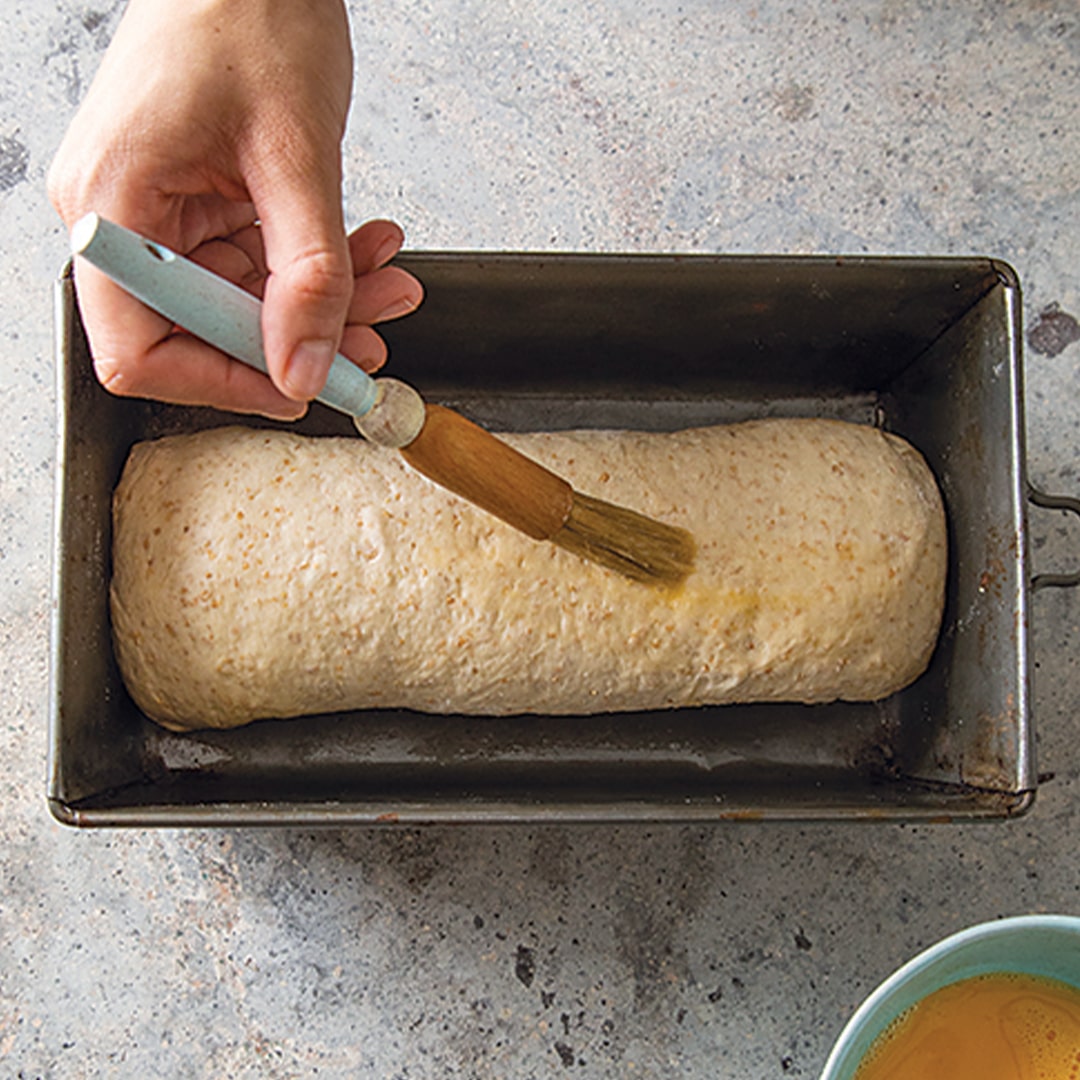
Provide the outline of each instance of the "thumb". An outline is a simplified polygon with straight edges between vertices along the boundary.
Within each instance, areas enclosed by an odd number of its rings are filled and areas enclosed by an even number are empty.
[[[338,349],[354,287],[352,268],[343,221],[340,158],[336,152],[331,168],[322,163],[323,179],[317,179],[318,168],[303,169],[294,161],[273,177],[267,177],[251,191],[259,215],[268,271],[262,319],[264,347],[271,379],[285,395],[295,400],[310,400],[321,391],[334,356]]]

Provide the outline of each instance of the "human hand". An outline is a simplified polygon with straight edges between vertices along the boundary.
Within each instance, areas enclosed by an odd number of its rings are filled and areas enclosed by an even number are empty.
[[[81,260],[76,267],[78,295],[97,373],[103,385],[116,393],[295,419],[321,388],[334,353],[339,350],[369,371],[382,365],[387,348],[371,325],[412,311],[422,299],[422,287],[409,273],[386,264],[402,245],[402,231],[390,221],[371,221],[346,238],[342,215],[340,146],[351,93],[352,57],[343,0],[208,0],[200,4],[170,0],[131,0],[94,81],[57,154],[48,179],[49,195],[67,227],[91,210],[183,253],[264,298],[263,337],[270,378],[180,331]]]

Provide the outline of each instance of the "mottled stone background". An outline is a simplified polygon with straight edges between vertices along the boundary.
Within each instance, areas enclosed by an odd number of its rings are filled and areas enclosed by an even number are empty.
[[[547,1077],[815,1077],[841,1024],[865,993],[904,958],[948,932],[983,918],[1030,911],[1080,912],[1077,837],[1080,604],[1075,593],[1040,593],[1032,609],[1040,769],[1051,774],[1031,815],[1010,824],[917,826],[590,827],[74,832],[52,822],[44,801],[49,553],[55,435],[50,282],[65,256],[65,238],[43,195],[43,173],[119,17],[120,4],[0,0],[0,335],[3,339],[0,522],[2,674],[0,678],[0,1077]],[[1030,471],[1041,487],[1078,492],[1080,337],[1080,13],[1075,2],[887,0],[806,3],[608,0],[401,0],[353,7],[358,82],[347,150],[350,217],[389,215],[403,222],[413,247],[611,251],[981,253],[1011,261],[1024,283]],[[1039,568],[1064,569],[1080,561],[1080,525],[1040,512],[1031,523]]]

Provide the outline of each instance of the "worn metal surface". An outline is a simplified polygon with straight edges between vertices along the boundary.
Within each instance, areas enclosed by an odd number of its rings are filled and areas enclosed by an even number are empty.
[[[941,481],[951,522],[950,585],[944,633],[928,673],[913,686],[883,703],[810,707],[763,705],[582,718],[469,718],[381,711],[259,723],[236,731],[172,735],[143,718],[126,695],[111,657],[107,605],[110,494],[129,446],[138,439],[225,422],[268,423],[198,410],[111,398],[94,381],[67,276],[58,285],[58,337],[61,404],[49,800],[58,819],[79,825],[268,822],[342,822],[991,818],[1013,816],[1029,807],[1035,785],[1028,689],[1025,501],[1017,320],[1018,286],[1006,267],[981,259],[491,255],[418,254],[401,260],[424,280],[429,295],[422,311],[389,331],[395,371],[425,392],[495,427],[616,426],[662,429],[766,415],[823,415],[884,424],[921,447]],[[351,432],[347,419],[316,408],[300,427],[311,434]]]

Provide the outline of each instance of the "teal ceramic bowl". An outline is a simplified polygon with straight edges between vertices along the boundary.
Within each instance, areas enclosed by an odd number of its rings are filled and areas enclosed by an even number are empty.
[[[1080,989],[1080,918],[1061,915],[1028,915],[979,924],[959,932],[934,945],[905,964],[869,995],[841,1032],[820,1075],[820,1080],[850,1080],[875,1039],[900,1015],[930,993],[963,979],[993,972],[1010,972],[1055,978]]]

